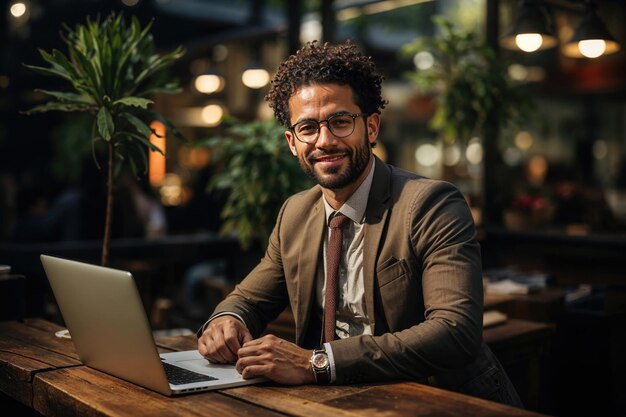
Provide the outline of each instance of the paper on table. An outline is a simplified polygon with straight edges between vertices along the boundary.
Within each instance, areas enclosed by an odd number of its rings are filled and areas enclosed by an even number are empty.
[[[527,294],[531,292],[537,290],[534,287],[518,283],[510,279],[504,279],[499,281],[493,282],[488,282],[486,286],[486,292],[494,294]]]
[[[489,311],[485,311],[483,315],[483,329],[497,324],[503,323],[507,321],[507,315],[499,311],[495,310],[491,310]]]

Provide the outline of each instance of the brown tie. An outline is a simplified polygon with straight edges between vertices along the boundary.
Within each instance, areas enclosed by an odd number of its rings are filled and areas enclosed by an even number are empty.
[[[327,262],[326,281],[323,325],[323,338],[322,342],[327,342],[335,339],[336,314],[337,304],[338,280],[338,267],[342,251],[343,233],[343,228],[350,219],[344,215],[338,212],[330,221],[331,234],[329,243],[327,249]]]

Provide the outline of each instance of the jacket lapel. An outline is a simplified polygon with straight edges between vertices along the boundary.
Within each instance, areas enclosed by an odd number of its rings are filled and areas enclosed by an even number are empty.
[[[390,169],[379,159],[375,157],[375,170],[367,206],[364,230],[363,266],[364,276],[364,288],[367,313],[372,329],[372,333],[375,334],[375,316],[374,293],[377,257],[380,244],[385,225],[389,207],[388,203],[390,198],[390,180],[391,176]]]
[[[312,307],[315,297],[314,291],[320,252],[325,223],[323,202],[320,194],[318,202],[314,205],[302,231],[302,243],[299,256],[299,275],[297,281],[297,297],[298,303],[295,317],[298,334],[296,335],[298,343],[303,342],[309,323],[309,319],[311,315],[315,314]]]

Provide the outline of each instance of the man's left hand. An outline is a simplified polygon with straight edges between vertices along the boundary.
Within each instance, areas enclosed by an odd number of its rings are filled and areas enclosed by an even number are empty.
[[[236,364],[236,368],[244,379],[248,379],[262,376],[282,384],[293,385],[310,384],[315,383],[315,379],[310,362],[313,351],[301,348],[290,342],[272,335],[267,335],[245,343],[237,352],[239,359]]]

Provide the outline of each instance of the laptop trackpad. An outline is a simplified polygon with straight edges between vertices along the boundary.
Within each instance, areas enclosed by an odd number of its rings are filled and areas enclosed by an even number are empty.
[[[219,379],[235,379],[244,380],[236,370],[234,364],[212,364],[195,350],[190,350],[188,351],[174,352],[162,354],[159,355],[164,361],[198,373],[212,376]]]

